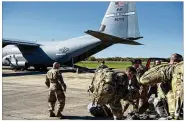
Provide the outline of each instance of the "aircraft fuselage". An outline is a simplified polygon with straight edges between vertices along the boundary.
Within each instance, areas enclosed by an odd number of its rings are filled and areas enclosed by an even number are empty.
[[[105,45],[98,39],[88,35],[84,35],[86,36],[83,36],[64,41],[52,41],[51,43],[43,44],[42,46],[32,49],[26,48],[24,49],[24,53],[22,53],[18,47],[13,45],[8,45],[3,48],[3,65],[7,65],[8,62],[6,62],[5,57],[13,57],[10,55],[15,55],[15,57],[17,60],[18,61],[23,61],[27,62],[29,66],[41,65],[50,66],[56,61],[60,63],[61,64],[65,64],[70,65],[73,63],[83,60],[88,57],[100,51],[109,46],[109,44],[105,44]],[[21,56],[22,54],[22,58]]]

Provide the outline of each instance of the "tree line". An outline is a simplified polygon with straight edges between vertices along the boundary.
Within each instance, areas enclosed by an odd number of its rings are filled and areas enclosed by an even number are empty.
[[[136,59],[141,59],[142,61],[146,61],[149,59],[147,58],[138,58],[126,57],[122,58],[124,57],[113,57],[101,58],[97,58],[93,56],[91,56],[85,60],[88,61],[130,61]]]

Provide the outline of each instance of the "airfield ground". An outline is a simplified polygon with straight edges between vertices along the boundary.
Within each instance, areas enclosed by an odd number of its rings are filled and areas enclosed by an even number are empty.
[[[48,117],[48,104],[47,99],[48,93],[48,89],[45,85],[45,76],[46,72],[36,72],[30,69],[31,70],[25,71],[14,71],[9,68],[3,68],[2,71],[2,119],[5,120],[56,120],[60,118],[54,117]],[[87,90],[91,82],[94,73],[82,73],[78,74],[73,72],[65,72],[64,74],[63,72],[64,81],[66,82],[67,86],[66,99],[66,103],[63,114],[67,117],[65,118],[71,120],[80,120],[78,119],[85,120],[94,120],[98,119],[101,120],[101,118],[96,118],[92,116],[91,115],[87,110],[87,106],[90,102],[89,92],[88,94]],[[96,66],[99,64],[95,63],[93,64]],[[119,70],[123,70],[121,69],[116,69]]]
[[[23,71],[19,71],[15,72],[9,69],[3,69],[2,72],[2,86],[3,84],[2,91],[2,119],[5,120],[58,120],[58,118],[56,117],[48,117],[48,110],[47,112],[48,105],[47,101],[48,91],[47,87],[45,85],[45,72]],[[87,90],[93,76],[93,73],[84,73],[80,74],[68,72],[64,73],[63,72],[63,76],[65,81],[67,85],[66,100],[66,105],[63,113],[66,117],[66,119],[79,120],[79,119],[83,120],[93,120],[98,118],[93,117],[89,114],[87,110],[87,106],[90,102],[90,98],[88,93]]]
[[[2,71],[2,119],[5,120],[57,120],[60,118],[54,117],[49,117],[47,107],[48,109],[47,95],[48,97],[48,90],[45,84],[45,76],[46,72],[36,72],[32,70],[24,71],[19,71],[15,72],[9,68],[3,68]],[[90,102],[89,94],[87,90],[91,82],[94,73],[82,73],[78,74],[73,72],[68,72],[63,73],[64,81],[66,82],[67,86],[66,99],[66,103],[63,114],[67,117],[65,118],[71,120],[97,120],[97,119],[101,120],[101,118],[96,118],[92,116],[87,110],[87,106]],[[111,66],[111,62],[106,64],[110,67],[115,68],[117,64],[117,70],[123,70],[131,64],[131,63],[118,62],[118,63]],[[85,62],[86,67],[96,67],[101,63],[93,62]],[[80,65],[79,63],[76,65]]]
[[[3,80],[2,103],[2,119],[5,120],[23,120],[28,119],[35,120],[39,119],[40,120],[57,120],[58,118],[56,117],[52,118],[48,117],[48,110],[47,112],[48,105],[47,100],[48,90],[45,85],[45,73],[39,72],[25,72],[21,71],[19,72],[15,72],[11,70],[3,70],[3,75],[2,82]],[[68,117],[65,118],[70,119],[94,119],[87,111],[87,106],[90,101],[89,98],[87,91],[89,85],[91,81],[93,74],[94,73],[85,73],[81,74],[71,73],[63,73],[64,79],[67,85],[66,100],[66,105],[63,114]]]

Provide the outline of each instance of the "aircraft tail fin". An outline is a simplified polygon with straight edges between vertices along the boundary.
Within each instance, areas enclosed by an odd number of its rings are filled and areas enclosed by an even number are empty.
[[[137,40],[133,38],[143,38],[141,37],[140,37],[139,28],[137,18],[136,10],[136,6],[135,2],[128,2],[118,1],[120,2],[113,1],[115,2],[110,2],[109,6],[103,19],[99,31],[106,34],[115,36],[121,38],[126,39],[130,38],[130,40]]]

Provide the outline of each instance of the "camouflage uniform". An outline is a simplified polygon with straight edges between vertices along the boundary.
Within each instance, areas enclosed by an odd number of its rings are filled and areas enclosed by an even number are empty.
[[[108,104],[110,107],[114,117],[114,119],[121,119],[123,116],[122,109],[121,100],[125,95],[127,89],[128,83],[127,75],[125,73],[119,72],[114,72],[110,70],[108,69],[110,68],[105,68],[107,69],[103,69],[99,70],[96,72],[92,82],[91,86],[89,90],[92,92],[92,96],[93,104],[103,105]]]
[[[150,85],[154,86],[158,83],[165,82],[163,83],[167,82],[171,82],[170,81],[172,78],[172,73],[174,69],[174,65],[164,64],[166,65],[160,65],[150,69],[144,73],[142,77],[140,79],[140,83],[144,85],[150,86]]]
[[[170,82],[161,82],[163,83],[158,83],[157,86],[157,96],[154,100],[153,104],[154,104],[155,109],[159,115],[160,117],[164,118],[168,116],[169,115],[168,108],[167,98],[166,96],[170,89],[171,89],[171,85]]]
[[[102,64],[96,68],[98,69],[96,70],[103,69],[107,68],[109,67],[104,64]]]
[[[162,83],[160,82],[166,83],[170,83],[172,88],[173,89],[169,91],[166,97],[167,97],[168,104],[169,110],[171,116],[176,115],[178,114],[176,113],[179,108],[180,107],[182,106],[183,98],[182,99],[183,91],[183,78],[182,80],[183,72],[183,62],[178,63],[180,64],[168,64],[162,65],[152,68],[148,71],[141,77],[140,82],[144,85],[150,86],[152,85],[156,85],[158,83]]]
[[[148,106],[147,100],[148,100],[146,96],[147,94],[148,88],[140,84],[139,81],[141,77],[146,71],[146,67],[142,65],[138,65],[140,66],[136,69],[137,72],[136,77],[139,88],[138,93],[139,91],[139,95],[137,96],[138,102],[137,109],[138,107],[138,112],[142,113],[142,112],[146,111],[145,110]]]
[[[173,115],[175,119],[179,119],[180,117],[180,112],[183,107],[183,101],[184,97],[182,96],[184,96],[183,91],[184,86],[183,83],[183,62],[179,62],[181,63],[176,64],[174,69],[173,72],[171,85],[172,89],[168,94],[167,97],[168,98],[169,112],[172,117]]]
[[[49,90],[48,100],[49,104],[49,109],[47,109],[51,112],[53,112],[55,107],[56,100],[58,100],[58,111],[57,116],[58,114],[58,113],[62,112],[64,108],[65,104],[65,96],[64,91],[66,90],[66,86],[63,80],[63,78],[61,74],[58,69],[52,69],[48,71],[46,76],[46,80],[45,84],[48,86]]]
[[[130,104],[133,106],[133,109],[131,109],[137,111],[138,110],[139,102],[139,92],[140,86],[136,77],[135,75],[132,80],[129,80],[128,89],[127,95],[123,98],[124,102],[123,107],[123,113],[127,110]]]
[[[141,77],[146,71],[146,67],[142,65],[138,65],[140,66],[136,69],[137,73],[136,78],[137,76],[137,80],[139,80]]]
[[[152,87],[151,86],[149,87],[151,90],[150,89],[148,95],[149,99],[150,97],[152,93],[155,94],[155,97],[151,97],[153,100],[153,101],[149,103],[153,104],[152,108],[154,106],[155,109],[160,116],[161,117],[167,117],[168,115],[168,111],[167,100],[166,95],[170,89],[170,85],[171,84],[162,82],[160,83],[159,83]],[[157,66],[161,65],[161,63],[158,59],[153,66],[153,68]],[[158,65],[157,63],[158,61]]]
[[[110,107],[112,111],[114,118],[115,119],[122,119],[123,117],[123,112],[124,114],[121,103],[121,99],[126,100],[128,100],[128,90],[126,89],[128,86],[128,79],[126,74],[124,73],[116,73],[118,74],[114,77],[114,81],[115,80],[117,81],[115,95],[113,97],[112,101],[109,102]]]
[[[146,70],[146,69],[143,65],[139,65],[139,66],[140,67],[136,68],[136,72],[137,72],[135,76],[131,79],[133,80],[129,80],[129,85],[127,86],[131,89],[128,89],[128,92],[126,97],[124,98],[123,113],[127,110],[130,104],[134,107],[133,108],[132,111],[136,111],[137,112],[141,110],[138,108],[143,107],[141,106],[145,103],[143,102],[147,99],[143,100],[141,100],[145,98],[141,98],[141,96],[145,96],[144,93],[146,93],[146,89],[140,85],[138,79],[139,81],[139,78],[143,75]],[[134,65],[133,67],[135,68]],[[133,88],[130,88],[131,87]]]

